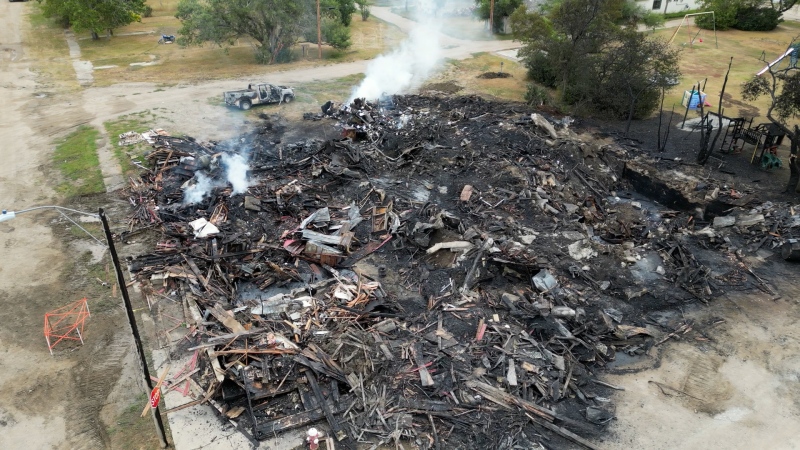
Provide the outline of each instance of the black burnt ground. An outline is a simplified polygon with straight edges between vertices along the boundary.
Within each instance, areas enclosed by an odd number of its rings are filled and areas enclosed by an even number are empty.
[[[159,138],[150,157],[151,167],[127,192],[135,210],[122,240],[147,227],[159,232],[153,252],[129,261],[146,295],[163,299],[161,292],[177,292],[191,327],[172,355],[177,359],[198,351],[201,369],[193,376],[199,385],[196,402],[210,401],[245,432],[264,440],[287,429],[325,423],[338,445],[351,448],[403,441],[419,448],[532,448],[541,441],[549,448],[592,447],[614,415],[611,387],[600,379],[619,354],[641,356],[666,340],[689,337],[708,325],[686,322],[679,311],[712,300],[726,289],[771,289],[742,262],[741,254],[769,251],[782,244],[800,222],[790,209],[762,203],[744,193],[728,192],[689,173],[670,191],[692,205],[688,211],[668,208],[631,192],[626,175],[645,183],[656,196],[668,190],[652,180],[651,162],[625,147],[565,128],[563,122],[536,116],[524,105],[490,102],[477,97],[400,96],[377,104],[363,102],[330,111],[293,127],[267,115],[248,133],[228,142],[199,143],[187,138]],[[235,195],[225,173],[225,155],[246,154],[250,184],[245,193]],[[709,203],[737,219],[732,228],[714,227],[702,210]],[[191,205],[184,202],[185,190],[199,179],[211,180],[207,194]],[[210,222],[211,228],[198,229],[197,218]],[[348,137],[324,140],[326,133]],[[156,311],[170,302],[158,301]]]

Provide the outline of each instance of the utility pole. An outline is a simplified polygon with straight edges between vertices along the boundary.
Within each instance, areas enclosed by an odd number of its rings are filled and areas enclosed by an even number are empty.
[[[317,16],[317,27],[318,49],[318,58],[322,60],[321,47],[321,25],[320,4],[320,0],[316,0]]]
[[[494,20],[494,6],[495,0],[490,0],[489,22],[490,29],[490,33],[493,34],[494,32],[494,24],[493,26]]]
[[[112,236],[104,210],[100,207],[99,212],[109,250],[111,255],[127,316],[135,344],[146,386],[148,387],[148,392],[152,391],[153,387],[146,361],[146,359],[141,340],[136,323],[132,305],[128,293],[126,284],[115,248]],[[164,427],[158,407],[152,409],[152,413],[157,432],[162,448],[166,448],[167,444]]]

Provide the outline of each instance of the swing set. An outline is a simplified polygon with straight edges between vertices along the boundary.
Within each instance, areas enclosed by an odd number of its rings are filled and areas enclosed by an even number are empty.
[[[697,16],[710,14],[712,17],[712,24],[715,42],[715,47],[718,48],[718,42],[717,37],[715,16],[713,11],[709,11],[707,12],[703,12],[686,14],[678,27],[676,28],[668,42],[672,43],[675,39],[681,29],[685,27],[688,34],[688,43],[691,47],[696,42],[702,43],[703,41],[701,34],[704,30],[700,27],[696,27],[696,32],[693,27],[694,23],[693,17]]]

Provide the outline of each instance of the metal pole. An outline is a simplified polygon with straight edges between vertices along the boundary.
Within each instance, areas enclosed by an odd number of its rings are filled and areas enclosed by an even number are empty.
[[[715,46],[718,50],[718,43],[716,29],[715,15],[713,11],[712,12],[712,16],[713,28],[715,40]]]
[[[318,58],[322,60],[321,47],[321,25],[320,4],[320,0],[317,0],[316,4],[317,12],[317,27],[318,49]]]
[[[127,290],[126,284],[115,248],[112,236],[104,210],[100,208],[99,213],[117,277],[117,281],[121,291],[126,313],[133,337],[145,383],[148,388],[148,392],[153,390],[153,385],[148,368],[141,340],[136,323],[132,305]],[[157,432],[162,448],[167,448],[167,443],[163,423],[160,414],[159,408],[157,407],[152,409],[153,417]]]
[[[692,85],[692,89],[690,93],[689,99],[688,99],[684,116],[683,121],[681,125],[681,129],[683,129],[687,118],[690,107],[691,101],[693,97],[695,89],[695,85]],[[699,81],[697,87],[698,91],[699,91]],[[699,92],[698,95],[699,97]]]

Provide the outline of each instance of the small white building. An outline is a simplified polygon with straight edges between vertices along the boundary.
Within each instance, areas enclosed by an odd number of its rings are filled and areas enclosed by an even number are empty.
[[[636,0],[636,3],[645,9],[650,10],[654,12],[659,11],[663,13],[674,13],[692,9],[698,9],[701,3],[697,0]]]

